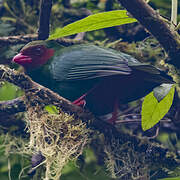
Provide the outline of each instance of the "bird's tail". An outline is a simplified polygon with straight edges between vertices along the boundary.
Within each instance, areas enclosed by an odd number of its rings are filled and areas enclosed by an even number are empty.
[[[173,84],[175,83],[172,78],[171,76],[170,76],[165,72],[151,65],[146,64],[143,64],[139,65],[135,65],[131,66],[132,69],[138,71],[146,81],[149,81],[154,82],[159,84],[166,83]]]

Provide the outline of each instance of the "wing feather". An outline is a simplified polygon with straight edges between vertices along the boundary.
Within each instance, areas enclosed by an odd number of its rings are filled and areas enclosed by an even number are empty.
[[[124,56],[120,54],[115,51],[98,47],[99,46],[89,45],[77,45],[67,48],[66,46],[65,51],[61,51],[53,60],[51,64],[51,71],[53,74],[54,79],[59,80],[57,81],[72,80],[82,80],[91,79],[108,76],[117,75],[117,74],[126,75],[131,74],[131,69],[128,65],[128,63],[127,59],[123,57]]]

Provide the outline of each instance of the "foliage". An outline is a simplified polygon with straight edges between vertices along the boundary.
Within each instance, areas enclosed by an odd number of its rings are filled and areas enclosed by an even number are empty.
[[[23,93],[21,89],[16,86],[12,84],[5,82],[1,82],[0,87],[0,101],[11,100],[16,98],[22,95]]]
[[[171,10],[171,0],[157,0],[159,1],[155,0],[150,0],[150,3],[149,4],[153,6],[153,8],[157,9],[159,12],[159,13],[165,17],[170,20]],[[178,3],[178,12],[180,9],[180,3]],[[178,14],[178,19],[180,22],[180,14]]]
[[[83,156],[75,162],[69,162],[64,168],[62,172],[62,178],[60,179],[64,180],[71,179],[73,176],[73,180],[92,180],[97,180],[101,179],[106,180],[111,180],[111,179],[107,174],[103,166],[98,165],[97,159],[95,155],[93,150],[90,148],[85,148],[83,154]]]
[[[16,0],[18,1],[10,0],[4,0],[3,2],[4,12],[3,10],[3,15],[0,19],[4,22],[8,22],[15,26],[17,28],[13,31],[12,32],[16,34],[18,32],[35,33],[37,26],[38,18],[37,14],[39,10],[38,9],[37,7],[39,6],[39,1],[33,1],[29,2],[25,0]],[[31,16],[28,15],[32,14],[31,15]]]
[[[0,178],[4,180],[7,179],[11,178],[13,180],[27,180],[31,179],[31,177],[27,175],[29,170],[31,167],[30,162],[32,154],[32,152],[27,149],[28,140],[26,139],[22,139],[19,137],[15,137],[8,134],[4,135],[2,134],[0,137],[0,157],[1,155],[0,164],[1,162],[0,171]],[[70,179],[77,180],[89,180],[94,179],[94,180],[98,179],[111,180],[111,179],[107,174],[102,166],[98,165],[97,160],[93,151],[91,148],[85,148],[82,157],[77,160],[72,160],[67,163],[63,169],[62,174],[61,180],[66,180]],[[41,175],[43,176],[44,169],[42,166],[36,170],[37,172],[33,179],[35,179],[39,180]]]
[[[1,22],[0,20],[0,36],[6,36],[10,34],[11,32],[15,30],[15,26],[14,28],[10,23]]]
[[[100,29],[114,26],[126,24],[134,22],[136,22],[137,21],[133,18],[127,16],[127,11],[123,10],[118,10],[114,11],[111,11],[102,13],[98,13],[93,15],[91,15],[81,20],[75,22],[66,26],[61,29],[57,28],[55,32],[56,33],[51,34],[51,35],[49,38],[49,40],[56,39],[65,36],[71,35],[82,32],[86,32]]]
[[[16,44],[18,45],[9,46],[11,47],[7,46],[4,46],[0,47],[0,63],[5,64],[9,64],[11,61],[13,57],[14,56],[16,55],[18,51],[22,48],[23,45],[24,47],[24,44]],[[15,66],[17,65],[14,65],[14,67]],[[9,65],[12,65],[13,66],[12,64]]]
[[[27,144],[27,139],[21,139],[23,138],[13,136],[9,134],[5,134],[1,133],[0,138],[0,154],[1,158],[0,163],[1,163],[0,170],[0,178],[3,179],[8,179],[13,178],[13,180],[17,180],[20,178],[21,178],[22,173],[21,175],[22,170],[26,172],[27,173],[27,167],[29,167],[31,155],[33,154],[28,154],[27,150],[26,153],[24,152],[25,144],[26,142]],[[26,176],[26,178],[22,178],[27,180],[27,176],[26,174]],[[24,154],[22,157],[23,152]]]
[[[145,97],[142,106],[142,113],[141,111],[142,117],[142,128],[144,131],[149,129],[151,128],[161,120],[166,114],[169,110],[172,104],[174,95],[175,87],[172,87],[172,85],[168,85],[164,84],[166,85],[161,85],[161,87],[158,87],[154,89],[154,92],[152,92]]]
[[[179,180],[180,178],[180,177],[173,177],[175,178],[170,178],[158,179],[161,180]]]

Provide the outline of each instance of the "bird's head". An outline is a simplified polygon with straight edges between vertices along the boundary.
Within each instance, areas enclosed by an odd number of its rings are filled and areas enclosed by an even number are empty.
[[[22,66],[27,70],[29,70],[37,68],[46,63],[54,54],[55,48],[52,47],[57,45],[56,42],[48,41],[32,41],[23,47],[19,53],[12,59],[12,62],[14,62]]]

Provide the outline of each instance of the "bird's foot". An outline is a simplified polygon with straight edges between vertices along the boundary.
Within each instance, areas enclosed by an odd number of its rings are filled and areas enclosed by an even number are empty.
[[[115,124],[117,119],[116,116],[113,116],[113,113],[110,113],[105,115],[99,116],[100,119],[113,125]]]
[[[117,118],[116,114],[115,116],[114,113],[113,111],[112,116],[111,118],[107,120],[107,122],[113,125],[115,125]]]
[[[81,97],[74,101],[72,103],[76,105],[84,108],[86,104],[86,100],[83,98],[87,95],[85,94],[81,96]]]
[[[71,102],[76,105],[84,108],[86,104],[86,101],[85,100],[81,100],[79,101],[75,100],[74,102]]]
[[[112,117],[111,118],[107,120],[107,122],[113,125],[115,125],[116,121],[118,117],[118,102],[117,99],[114,105],[114,111],[112,113]]]

